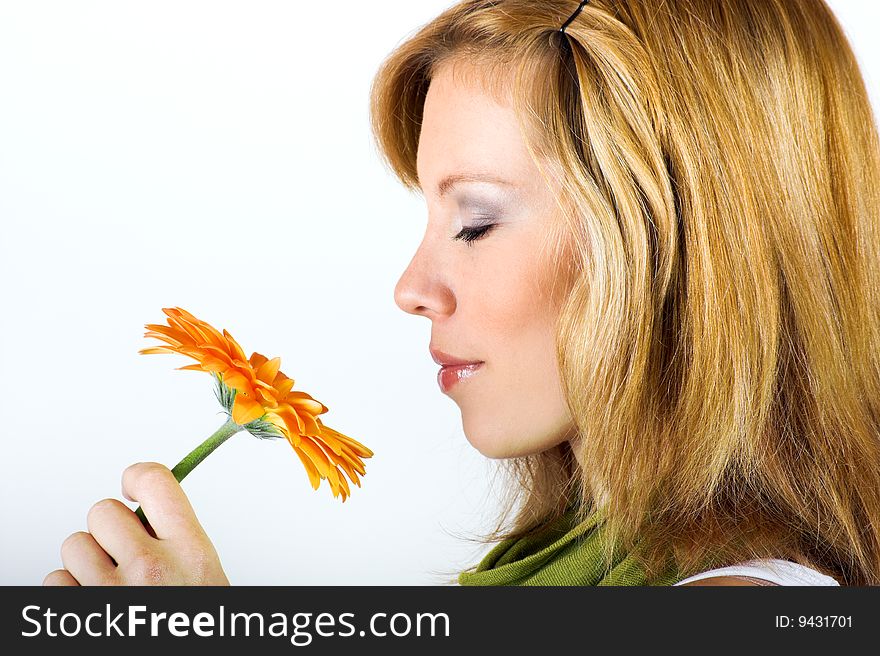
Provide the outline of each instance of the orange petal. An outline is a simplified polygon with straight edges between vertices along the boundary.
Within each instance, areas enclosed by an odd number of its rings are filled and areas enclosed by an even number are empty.
[[[373,457],[373,451],[355,440],[327,426],[318,418],[315,419],[321,428],[322,434],[328,432],[351,448],[356,453],[362,457]]]
[[[251,382],[248,378],[240,372],[235,370],[227,370],[223,372],[223,380],[226,385],[241,392],[251,391]]]
[[[219,359],[225,362],[233,363],[232,359],[225,349],[208,344],[201,344],[197,346],[201,351],[210,353]]]
[[[365,466],[362,460],[357,455],[352,453],[348,447],[345,447],[339,455],[334,453],[334,457],[340,464],[343,462],[347,463],[353,470],[365,476]]]
[[[215,358],[208,356],[201,359],[202,366],[207,371],[222,372],[226,372],[229,368],[227,364]]]
[[[299,448],[293,446],[293,449],[305,468],[310,481],[310,483],[313,489],[317,490],[320,484],[321,477],[314,465],[302,452]]]
[[[178,370],[187,370],[204,371],[201,364],[191,364],[193,365],[189,365],[176,368]]]
[[[306,431],[306,426],[303,422],[302,417],[289,406],[287,406],[288,410],[278,413],[284,418],[284,422],[289,426],[292,433],[299,433],[300,435],[304,435]],[[279,406],[283,408],[285,406]]]
[[[147,354],[170,353],[179,353],[176,350],[169,347],[160,346],[158,347],[152,347],[139,350],[139,354]]]
[[[330,484],[332,489],[338,489],[340,485],[340,481],[341,477],[338,469],[334,465],[329,468],[327,475],[327,479]]]
[[[233,405],[232,412],[233,419],[237,424],[242,425],[246,424],[262,416],[265,412],[262,406],[250,398],[242,394],[236,394]]]
[[[145,328],[150,332],[154,332],[166,335],[179,341],[188,341],[188,336],[182,331],[174,327],[162,324],[145,324]]]
[[[294,380],[284,375],[283,373],[279,372],[272,384],[277,391],[280,398],[284,398],[290,391],[294,385]]]
[[[350,494],[350,489],[347,481],[343,476],[339,475],[338,477],[339,485],[344,501]]]
[[[199,321],[196,317],[181,307],[176,306],[172,308],[163,308],[162,311],[167,315],[171,317],[182,317],[187,320],[192,321]]]
[[[268,361],[268,358],[260,353],[255,352],[250,356],[249,362],[252,367],[256,369],[260,367],[263,364]]]
[[[274,379],[279,370],[281,361],[280,357],[276,357],[260,365],[257,370],[256,373],[257,378],[270,384]]]
[[[247,358],[242,348],[236,341],[228,331],[224,329],[223,334],[226,339],[228,344],[231,348],[231,356],[240,360],[240,361],[247,362]]]
[[[300,411],[313,415],[318,415],[327,412],[328,408],[321,403],[302,392],[291,392],[284,397],[284,401],[290,404]]]
[[[156,335],[161,335],[165,338],[172,339],[180,343],[182,335],[176,330],[168,326],[156,324],[148,324],[146,327],[148,328],[148,332],[145,336],[160,338]]]
[[[342,453],[343,443],[337,439],[331,434],[325,431],[320,431],[316,438],[326,444],[328,448],[338,455]]]
[[[328,454],[331,458],[345,473],[356,485],[360,486],[359,479],[355,470],[347,460],[341,455],[333,453]]]
[[[276,410],[276,411],[288,427],[291,434],[303,434],[305,431],[305,426],[300,416],[287,404],[280,404]]]
[[[163,342],[168,345],[174,348],[177,348],[183,345],[183,343],[173,338],[150,331],[149,331],[144,334],[144,338],[156,339]]]
[[[340,467],[342,467],[351,481],[360,488],[360,480],[356,473],[347,465],[340,463]]]
[[[180,324],[183,330],[193,337],[194,341],[201,343],[209,343],[210,340],[206,332],[202,327],[202,322],[197,319],[192,320],[183,319]]]
[[[334,468],[327,457],[317,444],[306,436],[302,436],[300,447],[315,466],[323,478],[330,480]]]
[[[347,449],[338,457],[347,463],[356,471],[362,475],[365,475],[365,466],[362,460],[358,456],[353,454]]]
[[[203,322],[202,326],[209,338],[211,345],[222,349],[226,347],[227,343],[224,337],[220,333],[219,331],[209,324]]]
[[[261,388],[256,388],[256,394],[257,396],[265,406],[273,408],[277,407],[278,403],[271,391],[267,391]]]
[[[328,471],[327,479],[330,485],[334,497],[338,497],[341,492],[343,500],[345,499],[347,495],[343,487],[343,483],[344,479],[339,473],[338,469],[334,467]]]
[[[306,435],[320,435],[321,431],[313,416],[307,413],[302,413],[296,412],[297,416],[301,419],[305,429],[302,432]]]

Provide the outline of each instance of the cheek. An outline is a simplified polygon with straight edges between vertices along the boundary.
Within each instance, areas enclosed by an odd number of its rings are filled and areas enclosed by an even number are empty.
[[[493,350],[497,358],[494,364],[501,375],[498,390],[516,403],[521,403],[523,394],[548,403],[547,395],[555,396],[559,377],[556,353],[556,337],[555,330],[559,307],[549,294],[553,277],[548,268],[541,263],[533,253],[521,253],[515,267],[507,267],[504,287],[489,303],[485,316],[486,322],[492,322],[487,329],[496,339]]]
[[[539,262],[534,248],[503,249],[497,246],[491,259],[481,252],[481,264],[493,263],[483,269],[481,280],[489,281],[469,299],[474,324],[483,345],[488,374],[478,392],[461,398],[465,432],[472,444],[486,456],[496,458],[512,457],[536,453],[558,444],[570,428],[571,421],[561,388],[556,357],[555,326],[559,304],[549,296],[556,270]]]
[[[514,252],[501,255],[486,280],[494,282],[484,287],[481,300],[477,305],[479,309],[479,322],[483,327],[486,335],[495,338],[496,346],[504,350],[517,350],[523,357],[533,358],[535,349],[545,355],[549,342],[552,355],[555,351],[553,331],[557,308],[549,293],[552,283],[552,274],[529,249],[517,248]]]

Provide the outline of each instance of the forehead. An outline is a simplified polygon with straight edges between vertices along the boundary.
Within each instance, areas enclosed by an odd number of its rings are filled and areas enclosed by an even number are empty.
[[[491,81],[487,84],[487,75],[491,77],[493,71],[461,62],[440,65],[433,76],[425,101],[417,158],[417,166],[422,189],[426,193],[444,177],[464,173],[492,173],[501,178],[519,180],[526,179],[532,164],[507,92]]]

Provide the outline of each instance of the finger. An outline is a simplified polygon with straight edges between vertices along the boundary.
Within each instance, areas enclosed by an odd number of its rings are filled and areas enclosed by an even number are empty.
[[[132,465],[124,471],[122,479],[122,489],[126,498],[140,503],[144,512],[158,539],[187,539],[195,535],[206,540],[206,536],[197,518],[188,499],[172,473],[166,466],[148,462]]]
[[[48,574],[44,579],[42,585],[45,586],[80,586],[79,582],[65,569],[58,569]]]
[[[133,561],[150,548],[149,543],[154,541],[135,513],[117,499],[105,499],[93,505],[87,516],[88,531],[101,548],[119,565]]]
[[[61,550],[62,561],[66,570],[83,586],[96,585],[111,585],[115,573],[116,567],[108,554],[104,551],[91,534],[80,531],[68,537],[62,545]]]

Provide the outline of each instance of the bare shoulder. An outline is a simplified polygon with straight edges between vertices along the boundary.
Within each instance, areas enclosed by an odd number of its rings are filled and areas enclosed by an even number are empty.
[[[755,577],[730,575],[728,576],[716,576],[708,577],[682,584],[680,587],[689,586],[772,586],[777,585],[770,581]]]

